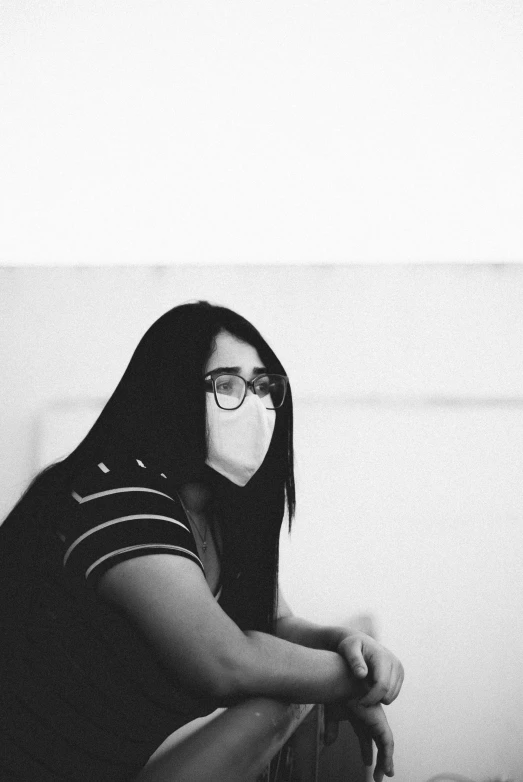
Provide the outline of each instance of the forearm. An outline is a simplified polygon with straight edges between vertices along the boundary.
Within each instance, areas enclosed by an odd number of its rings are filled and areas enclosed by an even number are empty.
[[[243,632],[223,611],[212,597],[201,572],[189,560],[167,555],[158,555],[127,560],[105,572],[99,588],[103,599],[119,608],[137,626],[168,668],[194,689],[223,700],[231,700],[262,696],[299,703],[330,702],[359,695],[356,680],[342,656],[333,651],[319,650],[260,632]],[[173,595],[179,595],[175,603]]]
[[[341,656],[334,652],[323,649],[314,649],[257,631],[249,631],[244,634],[247,642],[238,679],[239,697],[265,696],[300,703],[327,703],[360,696],[364,692]]]
[[[340,626],[326,626],[318,625],[309,621],[293,615],[289,615],[277,619],[275,633],[277,637],[284,639],[293,643],[315,649],[322,649],[335,652],[341,640],[347,633],[347,629]]]

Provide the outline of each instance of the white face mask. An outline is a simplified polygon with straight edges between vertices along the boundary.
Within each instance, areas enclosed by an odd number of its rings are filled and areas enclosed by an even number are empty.
[[[206,463],[216,471],[237,485],[245,486],[263,462],[269,448],[275,424],[276,414],[275,410],[267,410],[260,399],[255,394],[248,394],[240,407],[235,410],[224,410],[218,407],[212,394],[207,394],[206,404],[207,418],[208,456]]]

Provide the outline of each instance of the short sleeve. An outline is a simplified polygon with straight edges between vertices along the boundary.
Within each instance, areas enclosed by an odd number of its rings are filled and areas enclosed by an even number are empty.
[[[71,493],[73,516],[69,521],[64,543],[65,549],[63,564],[66,572],[86,580],[90,584],[95,583],[105,571],[119,562],[133,557],[156,553],[167,553],[191,559],[204,571],[186,515],[180,500],[168,481],[160,482],[165,475],[151,471],[137,458],[127,465],[109,465],[102,462],[85,471],[73,481]]]

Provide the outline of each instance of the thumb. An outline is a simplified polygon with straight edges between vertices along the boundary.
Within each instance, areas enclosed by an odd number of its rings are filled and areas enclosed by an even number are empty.
[[[356,645],[351,647],[347,655],[347,661],[353,672],[358,678],[364,678],[368,673],[368,669],[363,656],[362,651],[361,642]]]

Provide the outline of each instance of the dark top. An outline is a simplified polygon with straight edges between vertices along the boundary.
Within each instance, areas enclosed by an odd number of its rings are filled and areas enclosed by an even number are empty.
[[[33,579],[36,587],[30,612],[20,622],[3,626],[0,662],[0,781],[11,782],[112,782],[134,779],[163,740],[180,726],[215,709],[220,704],[195,694],[162,665],[151,646],[124,616],[99,598],[94,587],[104,571],[123,559],[154,553],[168,553],[189,558],[203,569],[183,506],[167,477],[138,460],[94,465],[73,482],[73,492],[64,499],[62,518],[45,521],[33,573],[19,573],[21,579]]]

